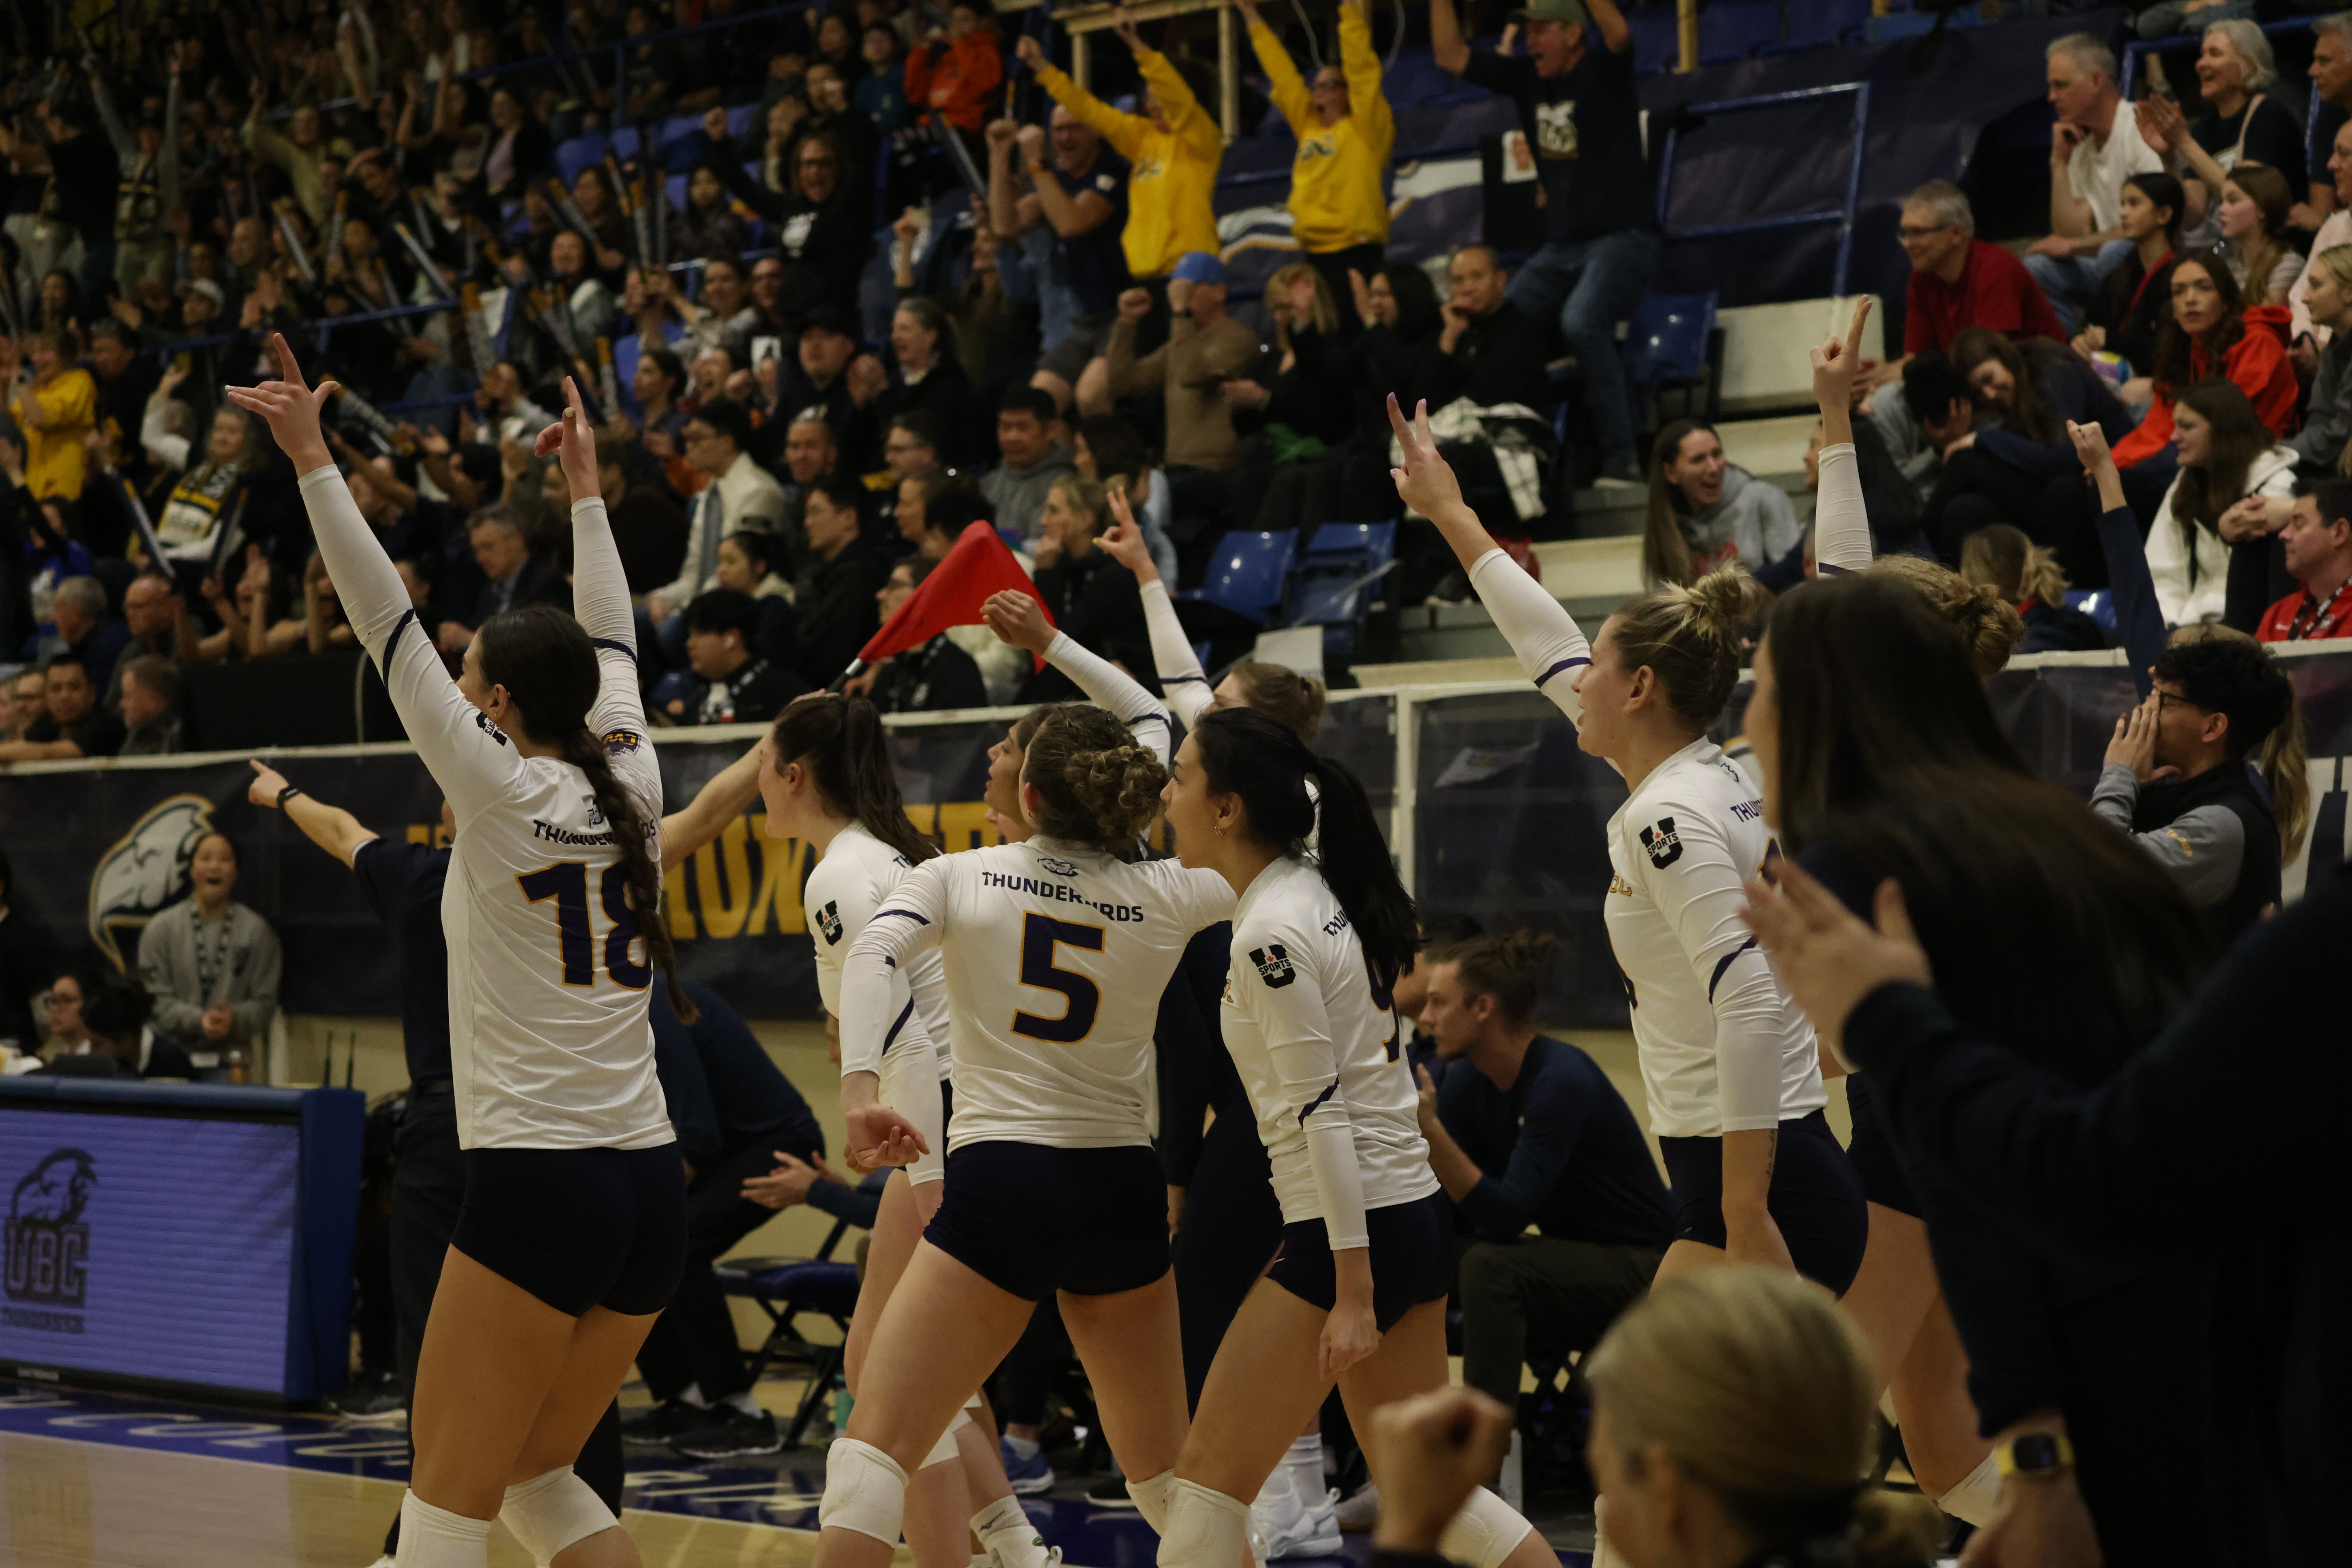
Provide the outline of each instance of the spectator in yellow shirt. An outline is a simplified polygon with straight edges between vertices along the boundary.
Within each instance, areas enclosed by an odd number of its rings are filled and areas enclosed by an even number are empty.
[[[7,339],[0,336],[0,384],[11,388],[6,410],[24,434],[26,487],[34,498],[79,499],[85,481],[85,441],[95,426],[98,389],[89,373],[68,363],[63,336],[47,329],[28,335],[24,343],[34,381],[28,385],[16,384],[16,351]]]
[[[1339,8],[1339,64],[1320,66],[1310,87],[1305,83],[1276,35],[1263,20],[1252,0],[1239,0],[1260,65],[1270,79],[1273,103],[1291,126],[1297,142],[1289,202],[1295,239],[1345,310],[1352,317],[1351,270],[1370,278],[1383,265],[1390,215],[1382,177],[1394,141],[1394,121],[1381,88],[1381,68],[1362,4],[1347,0]]]
[[[1223,133],[1171,60],[1143,44],[1123,7],[1114,10],[1118,35],[1135,53],[1146,85],[1139,116],[1111,109],[1050,63],[1034,38],[1022,37],[1016,51],[1055,99],[1108,142],[1131,164],[1129,215],[1122,243],[1130,273],[1139,281],[1167,278],[1181,257],[1195,251],[1221,252],[1212,200],[1223,145]]]

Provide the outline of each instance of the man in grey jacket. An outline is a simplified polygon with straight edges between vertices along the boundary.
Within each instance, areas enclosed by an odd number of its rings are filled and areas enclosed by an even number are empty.
[[[182,1045],[198,1068],[216,1066],[228,1049],[251,1049],[254,1039],[267,1032],[277,1012],[283,956],[274,931],[257,912],[229,899],[239,870],[236,847],[224,834],[213,833],[198,843],[190,868],[192,896],[152,918],[142,935],[139,950],[140,978],[155,1001],[151,1024],[156,1035]]]

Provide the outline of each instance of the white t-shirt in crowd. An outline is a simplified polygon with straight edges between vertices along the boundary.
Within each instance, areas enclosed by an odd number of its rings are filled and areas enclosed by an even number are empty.
[[[2131,103],[2118,102],[2108,136],[2101,146],[2088,133],[2074,147],[2068,159],[2069,178],[2075,195],[2089,204],[2093,216],[2093,232],[2104,233],[2119,226],[2121,190],[2126,179],[2135,174],[2161,172],[2161,158],[2142,138]]]

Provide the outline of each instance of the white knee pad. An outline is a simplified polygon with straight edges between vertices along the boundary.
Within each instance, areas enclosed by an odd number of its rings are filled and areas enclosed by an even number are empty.
[[[403,1498],[396,1563],[406,1568],[488,1568],[488,1545],[492,1521],[470,1518],[429,1505],[410,1490]]]
[[[1526,1519],[1489,1489],[1482,1487],[1475,1489],[1441,1533],[1438,1545],[1442,1554],[1454,1562],[1470,1564],[1472,1568],[1498,1568],[1532,1530]]]
[[[1159,1534],[1165,1535],[1173,1490],[1177,1484],[1171,1468],[1140,1480],[1130,1479],[1126,1482],[1126,1489],[1147,1522]]]
[[[927,1456],[919,1468],[925,1469],[961,1458],[957,1433],[963,1427],[972,1425],[972,1419],[968,1410],[959,1410],[954,1419]]]
[[[506,1489],[499,1518],[541,1568],[570,1545],[616,1525],[619,1521],[602,1499],[567,1465]]]
[[[1173,1479],[1167,1497],[1167,1519],[1157,1557],[1160,1568],[1248,1568],[1252,1562],[1249,1504],[1191,1481]]]
[[[977,1389],[965,1403],[963,1409],[967,1415],[979,1412],[984,1408],[982,1394]]]
[[[1996,1457],[1990,1454],[1969,1475],[1935,1500],[1947,1514],[1980,1527],[1992,1518],[1999,1500],[2000,1485]]]
[[[838,1528],[866,1535],[894,1548],[899,1538],[905,1502],[907,1473],[889,1455],[867,1443],[845,1436],[835,1439],[828,1450],[825,1488],[819,1510],[820,1528]]]

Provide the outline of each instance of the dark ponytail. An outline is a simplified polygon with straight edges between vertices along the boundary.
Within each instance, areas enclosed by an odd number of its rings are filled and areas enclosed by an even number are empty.
[[[595,648],[574,618],[553,606],[535,605],[491,616],[478,633],[482,679],[507,690],[531,740],[556,747],[562,760],[582,770],[627,871],[630,900],[650,964],[663,974],[673,1010],[681,1022],[693,1023],[698,1013],[678,984],[675,946],[666,922],[660,868],[650,846],[658,824],[620,784],[612,770],[605,740],[589,729],[587,721],[602,686]]]
[[[795,762],[808,769],[822,797],[835,813],[852,817],[868,833],[898,852],[911,865],[940,853],[939,847],[917,831],[908,816],[879,711],[866,699],[824,692],[790,703],[773,723],[772,752],[779,768]]]
[[[1355,929],[1373,983],[1385,993],[1412,964],[1419,942],[1414,903],[1396,874],[1383,834],[1360,783],[1340,762],[1316,753],[1286,724],[1255,709],[1234,708],[1205,712],[1192,731],[1210,791],[1237,796],[1245,807],[1252,839],[1288,854],[1299,854],[1310,835],[1318,839],[1318,870]]]

